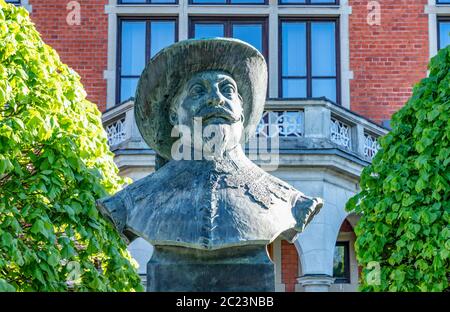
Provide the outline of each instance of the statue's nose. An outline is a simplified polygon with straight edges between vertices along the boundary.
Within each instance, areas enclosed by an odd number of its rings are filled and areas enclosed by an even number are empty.
[[[224,100],[220,93],[219,94],[218,90],[212,90],[209,95],[208,100],[208,105],[215,106],[220,106],[224,104]]]

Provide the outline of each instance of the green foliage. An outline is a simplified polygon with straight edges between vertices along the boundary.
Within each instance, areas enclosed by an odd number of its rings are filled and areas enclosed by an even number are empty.
[[[141,290],[140,281],[135,268],[135,263],[126,250],[126,245],[110,224],[98,215],[95,203],[96,199],[116,192],[124,182],[117,174],[117,169],[107,145],[106,136],[101,123],[101,115],[95,105],[86,100],[86,95],[78,75],[60,61],[57,53],[43,42],[24,9],[15,7],[0,0],[0,291],[65,291],[69,288],[79,291],[126,291]]]
[[[448,277],[450,273],[449,253],[450,249],[450,63],[450,46],[431,60],[429,77],[422,80],[414,89],[412,96],[403,108],[394,115],[392,121],[392,131],[381,139],[381,149],[374,158],[373,163],[364,170],[361,179],[361,192],[347,203],[347,209],[361,214],[361,219],[355,230],[357,238],[355,247],[358,261],[363,267],[361,290],[368,291],[442,291],[448,288]],[[380,278],[381,284],[371,282],[374,272],[366,266],[372,261],[378,262],[381,270]]]

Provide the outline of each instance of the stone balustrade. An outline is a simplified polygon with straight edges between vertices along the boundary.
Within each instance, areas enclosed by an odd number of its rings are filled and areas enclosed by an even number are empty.
[[[256,136],[269,138],[278,137],[281,162],[283,163],[283,154],[287,161],[296,155],[337,153],[360,164],[361,168],[370,163],[379,148],[377,140],[381,136],[387,133],[387,129],[349,110],[323,99],[296,100],[280,99],[269,99],[266,103],[265,111],[256,132]],[[116,153],[116,158],[122,158],[126,155],[135,157],[133,162],[145,155],[150,156],[147,161],[149,166],[154,158],[154,153],[143,141],[134,119],[134,102],[130,100],[107,111],[103,115],[103,123],[108,135],[108,141],[112,151]],[[357,168],[354,174],[359,175]]]

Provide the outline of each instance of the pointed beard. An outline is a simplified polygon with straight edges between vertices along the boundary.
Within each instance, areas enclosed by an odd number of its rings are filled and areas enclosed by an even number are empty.
[[[230,125],[228,124],[214,124],[206,126],[204,130],[203,139],[204,144],[203,149],[204,156],[212,157],[216,157],[223,158],[226,151],[234,148],[239,141],[242,130],[242,126],[236,123]]]

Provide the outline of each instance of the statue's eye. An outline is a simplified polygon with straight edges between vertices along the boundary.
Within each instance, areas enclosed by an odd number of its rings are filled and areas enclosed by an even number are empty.
[[[233,85],[231,84],[225,84],[222,88],[222,90],[221,90],[223,94],[228,95],[233,95],[235,93],[235,89]]]
[[[190,90],[190,95],[194,97],[199,97],[205,94],[206,92],[203,86],[199,85],[194,85]]]

